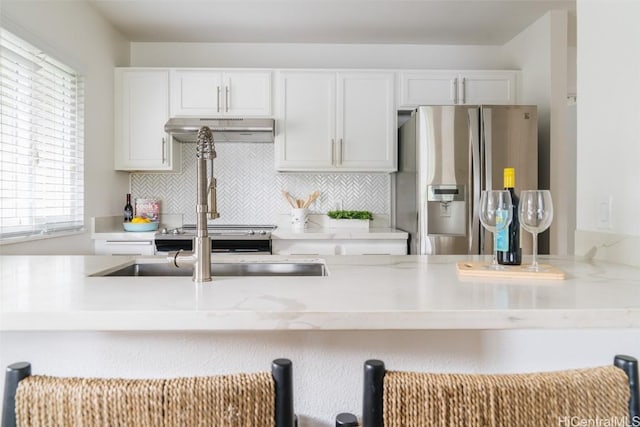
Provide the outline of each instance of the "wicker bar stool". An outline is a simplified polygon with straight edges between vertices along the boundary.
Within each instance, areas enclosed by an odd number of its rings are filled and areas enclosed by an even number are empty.
[[[272,362],[272,372],[246,373],[200,377],[161,379],[72,378],[31,375],[31,365],[25,362],[15,363],[7,368],[3,404],[2,427],[27,426],[81,426],[85,427],[110,426],[145,427],[172,426],[267,427],[295,427],[296,420],[293,410],[292,364],[289,359],[277,359]]]
[[[638,386],[638,367],[636,359],[626,356],[616,356],[613,365],[602,367],[538,373],[492,375],[482,374],[446,374],[388,371],[381,360],[367,360],[364,366],[364,390],[362,427],[500,427],[504,426],[539,427],[589,425],[611,425],[640,426],[640,408]]]

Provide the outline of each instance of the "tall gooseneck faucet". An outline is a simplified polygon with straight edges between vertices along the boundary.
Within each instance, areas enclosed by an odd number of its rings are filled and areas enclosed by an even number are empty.
[[[198,130],[197,140],[196,157],[197,176],[196,235],[194,239],[194,250],[189,252],[176,252],[169,255],[175,266],[193,265],[193,282],[199,282],[211,281],[211,240],[208,235],[207,222],[207,216],[211,219],[218,218],[216,195],[216,180],[213,174],[213,161],[216,157],[213,135],[209,127],[204,126]],[[207,178],[207,168],[210,172]],[[209,162],[209,168],[206,167]]]

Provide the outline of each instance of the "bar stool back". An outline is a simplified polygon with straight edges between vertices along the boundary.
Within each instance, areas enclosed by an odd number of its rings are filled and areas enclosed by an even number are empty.
[[[292,427],[296,424],[293,411],[292,364],[288,359],[277,359],[272,362],[272,372],[242,373],[226,375],[164,379],[131,379],[55,377],[31,374],[31,366],[24,362],[10,365],[7,370],[3,408],[2,427],[24,426],[79,425],[86,427],[111,425],[134,426],[222,426],[234,427],[239,426]]]

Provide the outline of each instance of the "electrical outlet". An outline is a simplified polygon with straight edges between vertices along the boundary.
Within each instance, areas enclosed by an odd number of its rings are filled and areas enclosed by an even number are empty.
[[[596,216],[597,228],[604,229],[612,229],[612,196],[600,197],[596,202]]]

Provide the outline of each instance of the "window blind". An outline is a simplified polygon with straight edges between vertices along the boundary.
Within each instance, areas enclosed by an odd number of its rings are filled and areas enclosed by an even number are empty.
[[[74,70],[50,57],[35,47],[0,27],[0,239],[3,240],[82,229],[84,221],[84,98],[82,79]]]

